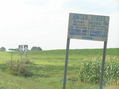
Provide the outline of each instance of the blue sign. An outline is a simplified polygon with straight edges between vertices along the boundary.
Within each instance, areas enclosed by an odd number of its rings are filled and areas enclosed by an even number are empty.
[[[90,40],[105,41],[107,40],[108,34],[109,20],[109,16],[92,15],[81,14],[70,13],[69,20],[69,26],[68,33],[68,37],[72,38],[81,39]]]

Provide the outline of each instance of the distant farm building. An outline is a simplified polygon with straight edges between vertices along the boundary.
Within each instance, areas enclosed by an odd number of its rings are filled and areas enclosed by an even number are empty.
[[[5,47],[1,47],[0,50],[1,52],[5,52],[6,50],[6,48]]]

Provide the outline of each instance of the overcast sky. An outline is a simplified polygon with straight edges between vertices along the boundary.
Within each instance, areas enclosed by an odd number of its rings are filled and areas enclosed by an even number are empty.
[[[20,44],[28,44],[29,46],[30,47],[35,46],[39,46],[44,49],[46,50],[53,49],[65,49],[68,27],[68,20],[69,14],[70,12],[87,14],[106,15],[110,16],[109,39],[108,37],[108,48],[119,48],[119,0],[0,0],[0,47],[3,46],[7,48],[16,48]],[[103,46],[103,42],[92,41],[82,40],[73,40],[75,39],[71,40],[71,44],[70,48],[78,49],[83,48],[102,48]]]

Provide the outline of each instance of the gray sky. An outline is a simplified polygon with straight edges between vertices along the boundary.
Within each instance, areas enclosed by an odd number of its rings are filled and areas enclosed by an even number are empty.
[[[110,16],[110,22],[108,44],[108,48],[119,48],[119,21],[119,1],[117,0],[0,0],[0,34],[1,32],[0,39],[0,46],[4,46],[7,48],[15,48],[20,44],[28,44],[30,47],[35,46],[39,46],[46,50],[49,49],[65,49],[66,44],[66,40],[68,28],[68,17],[70,12],[87,14],[106,15]],[[71,40],[71,48],[102,48],[103,46],[103,42],[92,41],[82,40],[73,40],[75,39]]]

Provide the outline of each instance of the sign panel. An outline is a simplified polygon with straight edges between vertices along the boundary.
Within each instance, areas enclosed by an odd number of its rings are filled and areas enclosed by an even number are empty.
[[[28,45],[19,45],[19,47],[18,48],[21,53],[27,53],[28,51]]]
[[[24,49],[23,45],[19,45],[18,49],[22,54],[23,52],[23,47]]]
[[[28,45],[24,45],[24,53],[27,53],[28,51]]]
[[[81,39],[90,40],[103,41],[107,41],[108,32],[109,22],[109,16],[107,16],[93,15],[81,14],[70,13],[69,19],[69,23],[68,36],[70,38]]]

